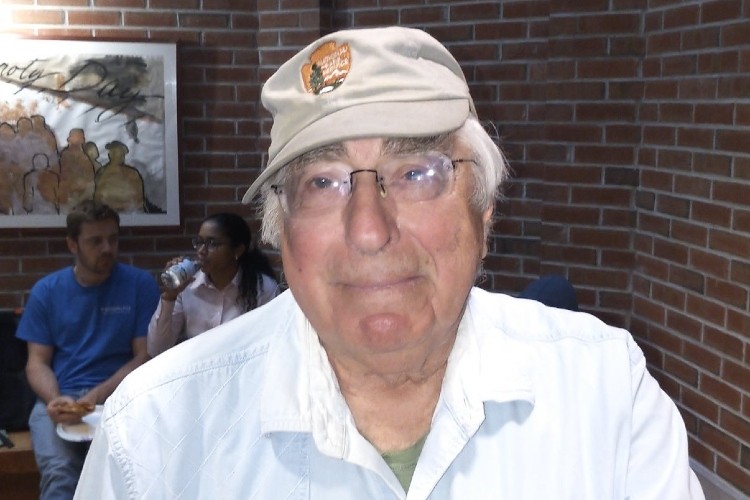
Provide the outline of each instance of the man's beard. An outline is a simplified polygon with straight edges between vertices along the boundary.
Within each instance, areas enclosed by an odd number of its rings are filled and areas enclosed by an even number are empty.
[[[102,275],[110,273],[114,266],[114,255],[110,253],[98,256],[95,260],[91,261],[87,259],[81,259],[81,266],[93,273]]]

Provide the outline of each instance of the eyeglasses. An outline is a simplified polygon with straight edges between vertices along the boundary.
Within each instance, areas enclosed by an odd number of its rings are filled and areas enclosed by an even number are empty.
[[[381,196],[390,198],[397,204],[422,202],[436,199],[447,193],[451,192],[455,181],[455,169],[457,164],[468,162],[477,163],[472,159],[452,159],[441,153],[432,152],[418,155],[401,155],[389,158],[375,169],[367,169],[351,170],[343,160],[320,160],[307,165],[296,175],[292,175],[284,184],[270,186],[280,198],[283,210],[289,215],[300,216],[310,216],[342,208],[347,204],[353,190],[355,174],[366,172],[373,173]]]
[[[194,237],[192,240],[192,245],[195,250],[199,250],[201,248],[205,245],[206,249],[209,251],[214,251],[219,247],[223,245],[227,244],[227,241],[219,240],[212,238],[203,239],[199,237]]]

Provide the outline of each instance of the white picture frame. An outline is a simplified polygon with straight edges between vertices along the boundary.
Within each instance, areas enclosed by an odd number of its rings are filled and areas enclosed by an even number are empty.
[[[16,39],[4,40],[6,49],[0,55],[0,228],[65,227],[65,215],[78,200],[90,198],[105,202],[117,210],[123,226],[157,226],[180,225],[180,216],[176,89],[176,44],[165,43]]]

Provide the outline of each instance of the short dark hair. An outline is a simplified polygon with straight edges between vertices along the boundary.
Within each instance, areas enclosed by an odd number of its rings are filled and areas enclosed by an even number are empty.
[[[82,223],[100,221],[110,219],[115,221],[119,230],[120,222],[120,218],[118,213],[109,206],[91,199],[80,201],[66,216],[67,236],[75,240],[79,237]]]

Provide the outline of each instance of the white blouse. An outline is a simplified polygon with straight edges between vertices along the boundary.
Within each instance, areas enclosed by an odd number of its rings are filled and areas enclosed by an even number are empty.
[[[159,304],[149,323],[147,339],[148,355],[156,356],[178,343],[203,333],[243,314],[245,310],[238,301],[241,270],[237,273],[230,283],[222,290],[216,288],[202,271],[198,271],[193,282],[177,296],[175,301],[160,300]],[[262,282],[257,294],[257,306],[264,305],[277,295],[278,284],[269,276],[262,274]]]

